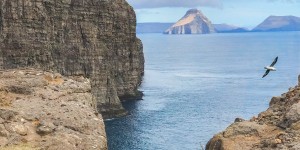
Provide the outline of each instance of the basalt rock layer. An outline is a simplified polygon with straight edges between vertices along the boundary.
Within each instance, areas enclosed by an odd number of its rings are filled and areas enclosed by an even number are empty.
[[[208,150],[240,150],[238,149],[249,150],[255,149],[260,150],[267,150],[271,149],[282,150],[296,150],[300,149],[300,75],[298,84],[299,85],[289,89],[289,91],[277,97],[273,97],[270,102],[269,107],[267,110],[259,114],[258,117],[254,117],[248,121],[244,121],[243,119],[236,119],[235,123],[231,124],[226,130],[216,135],[207,143],[206,148]]]
[[[14,69],[12,70],[0,70],[0,149],[7,150],[38,150],[36,149],[59,150],[63,149],[70,150],[82,149],[97,150],[107,150],[107,143],[104,125],[102,117],[95,109],[92,97],[90,80],[81,76],[64,77],[57,73],[53,73],[32,69]]]
[[[92,93],[96,105],[105,118],[120,116],[126,114],[120,102],[120,98],[125,99],[131,99],[141,95],[137,90],[142,78],[144,67],[144,61],[141,42],[136,36],[135,30],[136,24],[135,14],[132,7],[128,5],[125,0],[23,0],[0,0],[0,69],[7,69],[23,67],[31,67],[58,72],[66,76],[75,75],[82,75],[91,79]]]

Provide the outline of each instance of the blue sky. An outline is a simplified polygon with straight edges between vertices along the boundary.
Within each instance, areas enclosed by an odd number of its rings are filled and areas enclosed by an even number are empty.
[[[129,4],[133,6],[136,12],[137,16],[137,22],[175,22],[181,18],[189,8],[197,8],[203,12],[213,23],[225,23],[238,26],[252,28],[260,23],[269,16],[272,15],[280,16],[291,15],[300,17],[300,0],[127,0]]]

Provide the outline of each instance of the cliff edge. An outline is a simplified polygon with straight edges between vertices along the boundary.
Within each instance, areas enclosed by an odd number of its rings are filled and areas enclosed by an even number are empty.
[[[45,0],[41,1],[31,0],[0,0],[0,69],[8,69],[24,67],[30,67],[57,72],[65,76],[81,75],[91,80],[93,98],[98,109],[98,111],[102,113],[104,118],[118,117],[127,114],[120,103],[120,99],[124,100],[137,98],[141,95],[137,89],[141,82],[144,69],[144,60],[141,41],[136,36],[135,30],[136,24],[136,18],[133,8],[124,0],[52,0]]]
[[[300,82],[300,75],[298,78],[298,85],[292,88],[287,92],[278,97],[273,97],[270,102],[269,107],[267,110],[259,114],[258,117],[254,117],[248,121],[244,121],[243,119],[236,119],[234,123],[229,126],[226,130],[216,135],[208,142],[206,146],[206,150],[237,150],[242,149],[247,150],[254,149],[263,150],[276,149],[281,150],[285,149],[292,150],[296,150],[300,149]]]
[[[0,70],[0,149],[7,150],[13,150],[18,149],[22,150],[31,149],[46,149],[50,150],[61,149],[88,149],[107,150],[107,142],[103,120],[101,115],[96,112],[93,102],[91,90],[90,80],[81,76],[64,77],[57,73],[53,73],[32,69],[16,69],[11,70]]]

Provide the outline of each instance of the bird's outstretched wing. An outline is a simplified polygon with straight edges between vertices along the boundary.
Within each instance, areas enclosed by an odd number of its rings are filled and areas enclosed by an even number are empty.
[[[271,70],[266,70],[266,71],[262,78],[263,78],[268,75],[268,74],[270,71]]]
[[[276,63],[278,59],[278,55],[274,60],[270,66],[271,67],[273,67]]]

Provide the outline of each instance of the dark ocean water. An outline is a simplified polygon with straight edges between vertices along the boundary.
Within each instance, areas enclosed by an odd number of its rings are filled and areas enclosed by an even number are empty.
[[[124,103],[124,107],[129,110],[131,115],[126,117],[105,122],[110,150],[200,150],[213,135],[223,130],[238,117],[249,119],[267,108],[270,99],[288,90],[288,88],[297,84],[297,77],[300,73],[300,32],[269,32],[267,33],[249,33],[194,35],[173,35],[151,34],[141,34],[137,36],[143,41],[145,58],[145,74],[141,89],[145,95],[142,101]],[[275,66],[278,70],[269,74],[266,78],[261,78],[264,73],[263,67],[270,64],[276,56],[280,56],[278,62]]]

